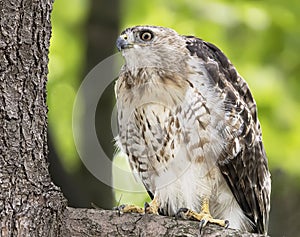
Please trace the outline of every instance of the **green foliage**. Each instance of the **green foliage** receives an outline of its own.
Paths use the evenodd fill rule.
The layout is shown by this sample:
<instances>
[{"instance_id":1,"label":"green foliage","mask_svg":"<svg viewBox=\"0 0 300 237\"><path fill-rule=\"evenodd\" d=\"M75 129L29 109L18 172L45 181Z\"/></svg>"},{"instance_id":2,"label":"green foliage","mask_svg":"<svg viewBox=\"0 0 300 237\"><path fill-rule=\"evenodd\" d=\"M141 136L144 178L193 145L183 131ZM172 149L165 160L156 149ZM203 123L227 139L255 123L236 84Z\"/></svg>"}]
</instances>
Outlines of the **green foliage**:
<instances>
[{"instance_id":1,"label":"green foliage","mask_svg":"<svg viewBox=\"0 0 300 237\"><path fill-rule=\"evenodd\" d=\"M83 60L85 53L85 42L83 29L82 25L87 17L88 9L88 1L84 0L64 0L62 1L55 1L54 8L52 14L52 36L50 44L49 65L49 81L47 86L48 92L49 121L50 135L53 139L58 155L61 159L61 161L67 171L73 171L79 165L79 160L76 160L77 155L73 139L72 128L72 114L73 104L83 68L84 68Z\"/></svg>"}]
</instances>

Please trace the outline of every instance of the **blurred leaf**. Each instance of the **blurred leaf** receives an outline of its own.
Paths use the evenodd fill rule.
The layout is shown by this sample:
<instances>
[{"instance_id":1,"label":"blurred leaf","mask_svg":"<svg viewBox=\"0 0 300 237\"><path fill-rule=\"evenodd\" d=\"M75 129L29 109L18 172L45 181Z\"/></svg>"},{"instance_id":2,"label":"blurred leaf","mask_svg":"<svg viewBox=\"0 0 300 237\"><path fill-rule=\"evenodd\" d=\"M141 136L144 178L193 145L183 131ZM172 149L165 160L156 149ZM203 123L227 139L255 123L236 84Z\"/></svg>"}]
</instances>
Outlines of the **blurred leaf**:
<instances>
[{"instance_id":1,"label":"blurred leaf","mask_svg":"<svg viewBox=\"0 0 300 237\"><path fill-rule=\"evenodd\" d=\"M85 42L83 25L87 16L89 5L89 0L66 0L62 1L55 1L54 8L52 14L52 37L50 43L49 66L49 81L47 86L48 92L48 102L49 111L48 115L49 121L49 133L52 138L59 157L66 170L70 172L74 172L79 164L76 150L73 139L72 128L72 112L74 99L76 95L77 88L82 76L82 71L85 65L82 64L85 53Z\"/></svg>"}]
</instances>

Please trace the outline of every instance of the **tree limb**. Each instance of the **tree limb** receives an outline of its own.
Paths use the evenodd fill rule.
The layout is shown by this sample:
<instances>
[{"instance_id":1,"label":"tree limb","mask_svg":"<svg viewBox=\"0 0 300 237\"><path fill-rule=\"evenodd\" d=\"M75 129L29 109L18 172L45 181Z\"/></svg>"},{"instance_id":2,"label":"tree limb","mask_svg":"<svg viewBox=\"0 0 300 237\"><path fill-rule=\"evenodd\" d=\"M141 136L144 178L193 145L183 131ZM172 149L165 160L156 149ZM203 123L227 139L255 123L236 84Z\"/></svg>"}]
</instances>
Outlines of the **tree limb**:
<instances>
[{"instance_id":1,"label":"tree limb","mask_svg":"<svg viewBox=\"0 0 300 237\"><path fill-rule=\"evenodd\" d=\"M60 236L72 236L76 237L89 236L157 236L200 236L199 229L199 223L195 221L177 220L175 218L150 214L145 215L133 213L127 213L119 215L117 211L102 210L96 209L81 209L68 207L64 213L64 218ZM261 235L230 229L225 229L216 225L208 224L204 229L202 237L203 236L215 237L220 236L252 237L263 236Z\"/></svg>"}]
</instances>

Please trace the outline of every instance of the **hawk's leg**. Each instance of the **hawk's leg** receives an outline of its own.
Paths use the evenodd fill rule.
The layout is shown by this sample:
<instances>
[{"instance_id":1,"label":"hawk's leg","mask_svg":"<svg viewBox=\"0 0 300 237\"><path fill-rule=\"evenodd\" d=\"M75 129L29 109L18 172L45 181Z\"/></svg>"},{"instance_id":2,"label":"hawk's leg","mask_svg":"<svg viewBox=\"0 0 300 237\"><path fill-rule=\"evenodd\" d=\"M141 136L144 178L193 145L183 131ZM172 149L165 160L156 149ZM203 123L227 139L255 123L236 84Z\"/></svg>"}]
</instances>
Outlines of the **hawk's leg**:
<instances>
[{"instance_id":1,"label":"hawk's leg","mask_svg":"<svg viewBox=\"0 0 300 237\"><path fill-rule=\"evenodd\" d=\"M149 203L146 202L144 206L144 208L134 205L130 205L126 204L121 205L113 209L118 210L121 212L126 213L132 213L130 212L137 213L145 213L154 214L158 214L159 203L158 202L156 197L154 197L154 199Z\"/></svg>"},{"instance_id":2,"label":"hawk's leg","mask_svg":"<svg viewBox=\"0 0 300 237\"><path fill-rule=\"evenodd\" d=\"M159 207L159 203L156 196L155 196L153 200L149 203L146 202L144 206L144 209L145 213L154 214L159 214L158 211Z\"/></svg>"},{"instance_id":3,"label":"hawk's leg","mask_svg":"<svg viewBox=\"0 0 300 237\"><path fill-rule=\"evenodd\" d=\"M187 208L180 208L176 215L177 217L180 216L184 218L185 219L196 220L200 221L200 234L202 230L202 229L208 222L211 223L219 225L226 228L229 226L229 222L228 220L214 219L211 215L209 209L209 199L208 197L204 197L201 201L201 212L199 213L196 212Z\"/></svg>"}]
</instances>

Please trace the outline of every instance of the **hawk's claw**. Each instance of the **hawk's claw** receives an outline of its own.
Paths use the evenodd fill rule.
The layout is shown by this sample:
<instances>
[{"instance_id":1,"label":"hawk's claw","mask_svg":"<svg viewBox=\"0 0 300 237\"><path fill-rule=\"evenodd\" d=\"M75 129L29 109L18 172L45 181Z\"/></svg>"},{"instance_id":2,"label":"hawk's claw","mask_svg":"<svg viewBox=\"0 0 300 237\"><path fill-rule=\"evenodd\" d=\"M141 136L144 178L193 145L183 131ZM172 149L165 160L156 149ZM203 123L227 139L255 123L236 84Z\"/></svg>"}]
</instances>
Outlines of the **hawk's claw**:
<instances>
[{"instance_id":1,"label":"hawk's claw","mask_svg":"<svg viewBox=\"0 0 300 237\"><path fill-rule=\"evenodd\" d=\"M206 209L203 210L199 213L193 211L187 208L180 208L175 215L176 220L177 219L181 218L191 220L198 220L199 222L199 226L200 236L202 232L204 227L209 223L216 224L225 228L228 228L229 225L229 221L227 220L215 219L210 215L209 211L206 211Z\"/></svg>"},{"instance_id":2,"label":"hawk's claw","mask_svg":"<svg viewBox=\"0 0 300 237\"><path fill-rule=\"evenodd\" d=\"M123 210L124 209L126 205L124 204L123 204L119 206L118 209L119 210Z\"/></svg>"},{"instance_id":3,"label":"hawk's claw","mask_svg":"<svg viewBox=\"0 0 300 237\"><path fill-rule=\"evenodd\" d=\"M120 211L125 208L125 206L127 205L123 204L119 206L117 206L112 208L112 210Z\"/></svg>"},{"instance_id":4,"label":"hawk's claw","mask_svg":"<svg viewBox=\"0 0 300 237\"><path fill-rule=\"evenodd\" d=\"M188 208L180 208L175 215L175 219L180 219L178 218L186 219L186 217L185 217L187 213L189 210ZM185 215L182 214L183 212L184 214Z\"/></svg>"},{"instance_id":5,"label":"hawk's claw","mask_svg":"<svg viewBox=\"0 0 300 237\"><path fill-rule=\"evenodd\" d=\"M229 221L227 220L225 220L225 226L224 226L226 230L229 226Z\"/></svg>"},{"instance_id":6,"label":"hawk's claw","mask_svg":"<svg viewBox=\"0 0 300 237\"><path fill-rule=\"evenodd\" d=\"M203 219L199 222L199 229L200 235L202 235L202 231L206 224L207 224L207 220Z\"/></svg>"},{"instance_id":7,"label":"hawk's claw","mask_svg":"<svg viewBox=\"0 0 300 237\"><path fill-rule=\"evenodd\" d=\"M153 199L150 203L146 202L145 201L144 208L144 213L153 214L158 214L158 204L156 200L157 199Z\"/></svg>"},{"instance_id":8,"label":"hawk's claw","mask_svg":"<svg viewBox=\"0 0 300 237\"><path fill-rule=\"evenodd\" d=\"M148 213L150 206L148 202L145 202L144 205L144 212L147 213Z\"/></svg>"},{"instance_id":9,"label":"hawk's claw","mask_svg":"<svg viewBox=\"0 0 300 237\"><path fill-rule=\"evenodd\" d=\"M127 205L123 204L119 206L117 206L112 208L113 211L118 211L118 214L120 217L121 213L121 212L125 207Z\"/></svg>"}]
</instances>

